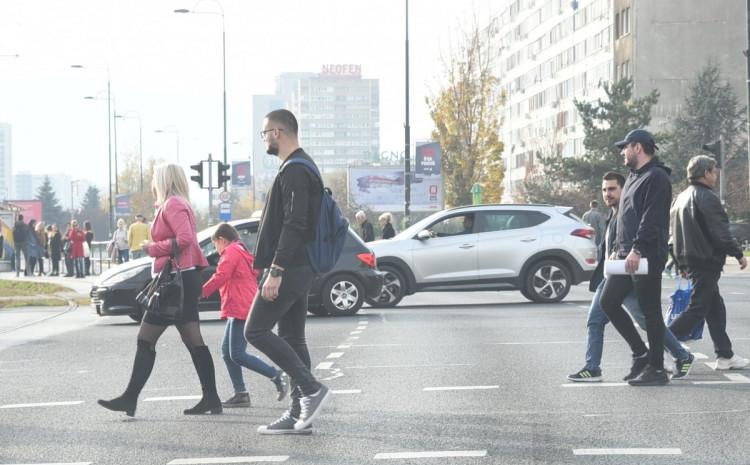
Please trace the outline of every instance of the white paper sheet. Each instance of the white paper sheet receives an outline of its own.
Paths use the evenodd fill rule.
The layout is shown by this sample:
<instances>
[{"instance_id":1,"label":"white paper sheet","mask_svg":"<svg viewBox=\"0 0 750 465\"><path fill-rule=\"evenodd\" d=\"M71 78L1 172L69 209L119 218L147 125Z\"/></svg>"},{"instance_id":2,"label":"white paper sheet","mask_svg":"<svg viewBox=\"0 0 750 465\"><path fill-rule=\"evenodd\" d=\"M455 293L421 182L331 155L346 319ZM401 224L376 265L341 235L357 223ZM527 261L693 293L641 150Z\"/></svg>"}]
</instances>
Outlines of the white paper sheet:
<instances>
[{"instance_id":1,"label":"white paper sheet","mask_svg":"<svg viewBox=\"0 0 750 465\"><path fill-rule=\"evenodd\" d=\"M604 276L615 275L621 275L630 274L625 271L625 260L606 260L604 267ZM643 275L648 274L648 258L641 258L639 263L639 267L634 274L637 275Z\"/></svg>"}]
</instances>

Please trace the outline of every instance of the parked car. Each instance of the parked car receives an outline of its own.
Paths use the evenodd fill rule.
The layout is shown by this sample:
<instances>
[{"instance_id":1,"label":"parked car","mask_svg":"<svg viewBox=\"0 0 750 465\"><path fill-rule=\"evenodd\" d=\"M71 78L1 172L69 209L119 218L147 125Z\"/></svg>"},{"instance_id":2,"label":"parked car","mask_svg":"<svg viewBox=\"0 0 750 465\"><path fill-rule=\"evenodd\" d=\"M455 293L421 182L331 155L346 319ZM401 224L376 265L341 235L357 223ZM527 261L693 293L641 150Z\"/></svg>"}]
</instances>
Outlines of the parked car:
<instances>
[{"instance_id":1,"label":"parked car","mask_svg":"<svg viewBox=\"0 0 750 465\"><path fill-rule=\"evenodd\" d=\"M333 270L315 279L309 295L309 312L320 315L349 315L357 313L367 298L377 298L382 288L384 273L377 271L375 255L350 228L342 254ZM90 291L92 305L100 316L111 315L127 315L139 322L144 312L135 301L135 297L150 279L151 258L145 257L118 265L103 273ZM216 226L201 231L197 234L199 244L209 263L208 267L202 270L201 278L205 283L214 273L219 257L210 239ZM230 222L238 231L242 240L249 250L254 250L257 234L259 219L252 218ZM215 293L207 299L199 302L199 311L216 311L220 309L219 293Z\"/></svg>"},{"instance_id":2,"label":"parked car","mask_svg":"<svg viewBox=\"0 0 750 465\"><path fill-rule=\"evenodd\" d=\"M528 299L537 302L557 302L566 297L571 286L589 280L596 264L596 247L593 239L595 231L573 214L571 208L546 205L488 205L459 207L438 212L420 221L389 240L367 243L377 256L379 269L386 273L383 291L378 298L367 300L371 305L379 307L394 307L404 296L423 291L462 291L519 290Z\"/></svg>"},{"instance_id":3,"label":"parked car","mask_svg":"<svg viewBox=\"0 0 750 465\"><path fill-rule=\"evenodd\" d=\"M739 243L742 246L747 243L750 243L750 224L739 222L734 223L730 223L729 228L732 235Z\"/></svg>"}]
</instances>

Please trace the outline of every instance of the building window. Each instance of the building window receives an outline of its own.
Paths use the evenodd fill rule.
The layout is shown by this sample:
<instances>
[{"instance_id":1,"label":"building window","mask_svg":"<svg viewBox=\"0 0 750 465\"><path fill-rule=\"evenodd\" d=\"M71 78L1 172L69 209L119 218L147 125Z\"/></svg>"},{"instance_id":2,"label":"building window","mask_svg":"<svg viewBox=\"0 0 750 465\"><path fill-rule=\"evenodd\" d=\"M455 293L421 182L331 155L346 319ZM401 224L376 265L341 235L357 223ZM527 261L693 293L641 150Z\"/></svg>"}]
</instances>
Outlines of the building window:
<instances>
[{"instance_id":1,"label":"building window","mask_svg":"<svg viewBox=\"0 0 750 465\"><path fill-rule=\"evenodd\" d=\"M621 28L621 36L623 36L630 33L630 23L629 19L630 17L629 12L630 8L625 8L620 15L621 23L622 21Z\"/></svg>"}]
</instances>

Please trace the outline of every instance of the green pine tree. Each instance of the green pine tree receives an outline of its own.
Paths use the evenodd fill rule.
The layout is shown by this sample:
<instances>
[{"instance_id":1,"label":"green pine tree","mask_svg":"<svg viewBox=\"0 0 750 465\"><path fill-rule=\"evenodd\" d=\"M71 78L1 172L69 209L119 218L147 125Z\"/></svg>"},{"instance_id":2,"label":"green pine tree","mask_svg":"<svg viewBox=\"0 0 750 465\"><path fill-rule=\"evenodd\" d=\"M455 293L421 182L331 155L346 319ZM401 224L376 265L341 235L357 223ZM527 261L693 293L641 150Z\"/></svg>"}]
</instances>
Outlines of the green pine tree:
<instances>
[{"instance_id":1,"label":"green pine tree","mask_svg":"<svg viewBox=\"0 0 750 465\"><path fill-rule=\"evenodd\" d=\"M81 204L78 219L83 228L83 222L87 221L91 222L93 231L95 236L95 240L106 240L108 237L108 214L102 207L100 192L98 187L90 186L85 193L84 198Z\"/></svg>"},{"instance_id":2,"label":"green pine tree","mask_svg":"<svg viewBox=\"0 0 750 465\"><path fill-rule=\"evenodd\" d=\"M68 215L64 212L62 207L51 184L49 177L45 177L43 184L39 187L36 195L36 199L42 201L42 221L48 224L57 224L62 227L66 221Z\"/></svg>"}]
</instances>

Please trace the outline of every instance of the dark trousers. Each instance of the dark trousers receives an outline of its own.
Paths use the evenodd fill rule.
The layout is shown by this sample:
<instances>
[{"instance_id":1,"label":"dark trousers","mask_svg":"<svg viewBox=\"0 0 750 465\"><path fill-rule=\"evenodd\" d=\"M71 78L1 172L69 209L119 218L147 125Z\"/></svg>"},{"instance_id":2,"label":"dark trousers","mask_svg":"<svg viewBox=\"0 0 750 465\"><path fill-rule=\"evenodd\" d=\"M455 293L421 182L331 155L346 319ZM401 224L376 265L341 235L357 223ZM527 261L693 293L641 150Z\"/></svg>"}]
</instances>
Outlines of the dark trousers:
<instances>
[{"instance_id":1,"label":"dark trousers","mask_svg":"<svg viewBox=\"0 0 750 465\"><path fill-rule=\"evenodd\" d=\"M637 356L649 351L649 364L656 369L663 369L664 336L665 328L661 308L661 270L652 270L649 275L610 275L605 284L601 295L600 302L602 308L614 326L630 346L632 353ZM640 306L646 319L646 328L649 348L647 348L622 304L625 298L631 290L635 291Z\"/></svg>"},{"instance_id":2,"label":"dark trousers","mask_svg":"<svg viewBox=\"0 0 750 465\"><path fill-rule=\"evenodd\" d=\"M29 262L28 245L25 243L16 243L14 247L15 261L15 269L17 277L22 269L21 266L22 261L21 257L23 253L24 266L23 270L27 276L29 273Z\"/></svg>"},{"instance_id":3,"label":"dark trousers","mask_svg":"<svg viewBox=\"0 0 750 465\"><path fill-rule=\"evenodd\" d=\"M285 270L278 296L274 301L266 301L261 296L262 285L268 276L268 272L264 275L253 303L251 312L245 328L245 337L249 342L289 375L294 385L298 385L305 395L313 394L320 387L311 372L311 361L305 338L305 327L307 311L307 297L314 275L309 266L289 268ZM271 331L278 322L278 336Z\"/></svg>"},{"instance_id":4,"label":"dark trousers","mask_svg":"<svg viewBox=\"0 0 750 465\"><path fill-rule=\"evenodd\" d=\"M698 323L705 318L714 346L717 357L730 358L734 355L731 342L726 332L726 307L719 291L718 282L720 278L720 271L714 271L695 269L690 269L687 274L692 283L693 288L688 308L670 324L670 329L678 338L687 336Z\"/></svg>"}]
</instances>

